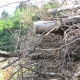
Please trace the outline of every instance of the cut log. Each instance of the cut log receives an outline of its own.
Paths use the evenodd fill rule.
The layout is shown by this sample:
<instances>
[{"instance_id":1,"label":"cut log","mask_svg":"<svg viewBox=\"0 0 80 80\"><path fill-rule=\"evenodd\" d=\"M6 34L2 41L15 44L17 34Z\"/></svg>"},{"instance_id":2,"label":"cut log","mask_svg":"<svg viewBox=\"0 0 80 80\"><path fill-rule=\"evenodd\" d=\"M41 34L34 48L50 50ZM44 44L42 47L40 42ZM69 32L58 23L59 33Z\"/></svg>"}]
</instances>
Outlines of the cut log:
<instances>
[{"instance_id":1,"label":"cut log","mask_svg":"<svg viewBox=\"0 0 80 80\"><path fill-rule=\"evenodd\" d=\"M41 21L33 22L34 32L36 34L48 33L50 30L50 33L54 33L56 35L62 35L63 36L64 35L64 31L60 28L59 29L60 26L58 25L60 25L58 21L54 20L55 21Z\"/></svg>"},{"instance_id":2,"label":"cut log","mask_svg":"<svg viewBox=\"0 0 80 80\"><path fill-rule=\"evenodd\" d=\"M73 16L69 17L64 20L65 23L63 24L67 25L71 25L75 24L80 23L80 15L76 15L78 16Z\"/></svg>"},{"instance_id":3,"label":"cut log","mask_svg":"<svg viewBox=\"0 0 80 80\"><path fill-rule=\"evenodd\" d=\"M52 31L50 33L58 34L63 35L64 33L63 29L64 30L66 30L70 27L68 26L75 24L80 23L80 15L76 16L74 16L66 18L65 21L63 18L62 21L64 23L60 23L60 20L48 21L41 21L33 22L34 33L36 34L49 33L47 32ZM74 25L74 27L75 27L75 26Z\"/></svg>"},{"instance_id":4,"label":"cut log","mask_svg":"<svg viewBox=\"0 0 80 80\"><path fill-rule=\"evenodd\" d=\"M34 32L34 33L39 34L44 33L42 32L47 32L55 27L55 25L56 21L36 21L38 22L33 22Z\"/></svg>"}]
</instances>

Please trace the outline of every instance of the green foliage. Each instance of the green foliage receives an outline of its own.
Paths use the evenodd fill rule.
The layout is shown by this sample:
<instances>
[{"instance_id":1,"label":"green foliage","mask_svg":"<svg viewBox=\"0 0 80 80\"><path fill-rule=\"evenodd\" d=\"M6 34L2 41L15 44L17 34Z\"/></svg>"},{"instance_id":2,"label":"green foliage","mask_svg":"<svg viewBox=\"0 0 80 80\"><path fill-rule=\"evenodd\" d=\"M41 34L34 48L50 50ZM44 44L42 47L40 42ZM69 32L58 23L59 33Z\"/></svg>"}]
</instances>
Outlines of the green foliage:
<instances>
[{"instance_id":1,"label":"green foliage","mask_svg":"<svg viewBox=\"0 0 80 80\"><path fill-rule=\"evenodd\" d=\"M58 6L58 1L56 0L51 0L51 1L45 4L43 5L45 6L43 6L45 10L47 10L53 8L57 8Z\"/></svg>"},{"instance_id":2,"label":"green foliage","mask_svg":"<svg viewBox=\"0 0 80 80\"><path fill-rule=\"evenodd\" d=\"M33 16L32 17L32 21L35 21L40 20L40 17L36 15L35 15Z\"/></svg>"},{"instance_id":3,"label":"green foliage","mask_svg":"<svg viewBox=\"0 0 80 80\"><path fill-rule=\"evenodd\" d=\"M40 20L40 16L38 16L40 10L35 6L30 5L25 2L21 2L17 7L15 11L12 15L10 15L4 10L2 13L2 15L0 21L0 49L10 51L15 50L15 46L14 42L16 42L17 38L16 37L20 37L19 38L27 33L25 33L25 30L28 30L29 27L32 26L32 22L35 21ZM41 8L44 8L44 12L45 11L50 8L54 8L58 6L57 0L51 0L56 4L54 4L51 2L45 4L44 7ZM17 36L15 37L14 37L15 34ZM24 22L21 22L22 21Z\"/></svg>"},{"instance_id":4,"label":"green foliage","mask_svg":"<svg viewBox=\"0 0 80 80\"><path fill-rule=\"evenodd\" d=\"M50 0L48 3L44 4L43 8L46 13L48 9L57 9L59 6L58 0ZM54 13L52 17L52 15L50 15L50 18L52 18L56 16L57 15L58 16L62 16L62 15L59 11L58 13Z\"/></svg>"},{"instance_id":5,"label":"green foliage","mask_svg":"<svg viewBox=\"0 0 80 80\"><path fill-rule=\"evenodd\" d=\"M18 7L22 13L24 11L27 9L27 3L22 1L22 3L21 1Z\"/></svg>"},{"instance_id":6,"label":"green foliage","mask_svg":"<svg viewBox=\"0 0 80 80\"><path fill-rule=\"evenodd\" d=\"M12 45L13 39L11 34L7 28L4 28L0 33L0 49L3 50L7 50L8 51L13 50L13 46L9 46Z\"/></svg>"},{"instance_id":7,"label":"green foliage","mask_svg":"<svg viewBox=\"0 0 80 80\"><path fill-rule=\"evenodd\" d=\"M4 10L1 15L2 15L2 19L6 19L9 15L7 11Z\"/></svg>"},{"instance_id":8,"label":"green foliage","mask_svg":"<svg viewBox=\"0 0 80 80\"><path fill-rule=\"evenodd\" d=\"M4 30L3 29L3 24L4 26L3 22L5 21L1 20L0 21L0 31Z\"/></svg>"},{"instance_id":9,"label":"green foliage","mask_svg":"<svg viewBox=\"0 0 80 80\"><path fill-rule=\"evenodd\" d=\"M13 24L10 18L6 18L4 21L4 23L3 27L6 28L12 28L13 26Z\"/></svg>"}]
</instances>

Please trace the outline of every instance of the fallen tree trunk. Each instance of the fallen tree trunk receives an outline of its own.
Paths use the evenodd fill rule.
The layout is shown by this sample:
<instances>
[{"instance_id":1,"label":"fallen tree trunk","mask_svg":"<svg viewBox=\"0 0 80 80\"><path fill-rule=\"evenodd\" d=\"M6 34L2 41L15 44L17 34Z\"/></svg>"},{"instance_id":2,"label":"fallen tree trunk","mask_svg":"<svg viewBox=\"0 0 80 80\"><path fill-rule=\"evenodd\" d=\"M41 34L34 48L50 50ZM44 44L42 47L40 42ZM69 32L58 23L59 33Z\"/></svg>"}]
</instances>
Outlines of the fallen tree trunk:
<instances>
[{"instance_id":1,"label":"fallen tree trunk","mask_svg":"<svg viewBox=\"0 0 80 80\"><path fill-rule=\"evenodd\" d=\"M9 52L0 50L0 57L2 57L6 58L7 56L7 58L12 57L18 57L22 55L23 54L21 54L17 52Z\"/></svg>"},{"instance_id":2,"label":"fallen tree trunk","mask_svg":"<svg viewBox=\"0 0 80 80\"><path fill-rule=\"evenodd\" d=\"M38 22L33 22L34 32L34 33L38 34L42 34L43 32L47 31L47 32L55 27L55 25L56 21L36 21Z\"/></svg>"},{"instance_id":3,"label":"fallen tree trunk","mask_svg":"<svg viewBox=\"0 0 80 80\"><path fill-rule=\"evenodd\" d=\"M65 25L71 25L75 24L80 23L80 15L76 15L78 16L72 16L67 18L63 20Z\"/></svg>"},{"instance_id":4,"label":"fallen tree trunk","mask_svg":"<svg viewBox=\"0 0 80 80\"><path fill-rule=\"evenodd\" d=\"M48 12L48 13L53 14L57 13L58 12L69 10L76 9L80 9L80 5L77 5L73 6L69 5L67 6L60 7L57 9L58 8L53 9L49 9Z\"/></svg>"},{"instance_id":5,"label":"fallen tree trunk","mask_svg":"<svg viewBox=\"0 0 80 80\"><path fill-rule=\"evenodd\" d=\"M64 30L68 29L70 25L71 25L75 24L80 23L80 15L77 16L75 16L69 17L64 20L61 21L64 23L60 23L60 20L56 21L58 20L50 21L41 21L33 22L34 33L39 34L41 34L45 32L47 33L48 31L52 30L51 33L60 34L62 34L63 36L64 32L61 28L64 28Z\"/></svg>"}]
</instances>

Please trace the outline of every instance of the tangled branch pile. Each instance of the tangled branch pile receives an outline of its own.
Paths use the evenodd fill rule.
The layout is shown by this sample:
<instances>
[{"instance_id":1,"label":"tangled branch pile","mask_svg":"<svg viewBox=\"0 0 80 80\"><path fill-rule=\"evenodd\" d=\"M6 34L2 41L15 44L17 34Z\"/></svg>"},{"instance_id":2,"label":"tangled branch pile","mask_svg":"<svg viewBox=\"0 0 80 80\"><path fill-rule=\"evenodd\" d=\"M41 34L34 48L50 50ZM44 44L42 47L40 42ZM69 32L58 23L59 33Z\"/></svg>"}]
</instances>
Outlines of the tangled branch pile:
<instances>
[{"instance_id":1,"label":"tangled branch pile","mask_svg":"<svg viewBox=\"0 0 80 80\"><path fill-rule=\"evenodd\" d=\"M19 65L19 67L17 71L11 75L10 79L18 72L20 71L18 78L21 77L21 80L54 80L54 79L59 80L75 80L80 77L80 15L76 15L78 16L73 16L69 17L69 16L63 18L59 17L55 18L55 24L47 27L48 28L44 28L47 26L48 23L45 23L44 25L38 24L38 26L35 26L35 33L40 33L35 35L33 32L33 29L31 29L28 31L28 35L27 35L24 37L20 47L20 50L16 51L12 53L5 54L1 54L1 53L5 53L3 52L0 53L0 56L7 57L18 57L17 59L12 62L8 65L3 68L4 69L9 66L16 62L16 65ZM52 21L51 21L50 24L54 22ZM45 21L48 22L50 21ZM78 7L80 7L79 5ZM44 26L45 24L46 26ZM18 60L18 64L17 62ZM22 74L22 78L21 76Z\"/></svg>"},{"instance_id":2,"label":"tangled branch pile","mask_svg":"<svg viewBox=\"0 0 80 80\"><path fill-rule=\"evenodd\" d=\"M69 22L69 20L65 21L67 23L68 21L68 25L62 24L56 29L56 32L54 28L52 31L50 29L49 31L44 33L40 35L38 34L39 35L34 35L32 32L32 30L29 31L28 38L25 38L21 46L21 49L18 51L17 51L13 54L10 53L6 56L6 53L4 57L11 57L11 56L14 57L19 57L19 58L11 63L7 66L6 67L10 66L12 64L17 61L19 62L20 60L20 69L24 69L22 73L23 73L23 78L27 78L37 80L41 80L41 79L45 80L49 80L53 78L53 79L62 80L66 80L68 77L68 80L72 78L76 72L78 72L80 69L79 64L80 66L80 27L79 29L80 23L80 16L76 17L72 17L74 18ZM75 24L73 21L75 20L73 19L78 19L78 23ZM61 29L64 34L65 35L60 35ZM77 77L79 77L80 76L79 72ZM57 31L58 33L58 34L56 33ZM28 40L25 40L26 39Z\"/></svg>"}]
</instances>

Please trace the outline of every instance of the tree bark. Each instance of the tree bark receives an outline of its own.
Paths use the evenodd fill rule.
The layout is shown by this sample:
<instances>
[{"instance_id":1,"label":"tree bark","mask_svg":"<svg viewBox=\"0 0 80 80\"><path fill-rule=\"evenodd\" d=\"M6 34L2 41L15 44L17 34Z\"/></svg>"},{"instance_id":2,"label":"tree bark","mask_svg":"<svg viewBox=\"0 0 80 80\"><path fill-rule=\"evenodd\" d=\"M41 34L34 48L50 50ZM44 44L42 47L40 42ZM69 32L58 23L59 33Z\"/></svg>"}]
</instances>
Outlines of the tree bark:
<instances>
[{"instance_id":1,"label":"tree bark","mask_svg":"<svg viewBox=\"0 0 80 80\"><path fill-rule=\"evenodd\" d=\"M56 9L50 9L49 8L48 13L53 14L57 13L58 12L69 10L76 9L80 9L80 5L75 5L74 7L70 5L66 6L60 7L58 9L54 8Z\"/></svg>"},{"instance_id":2,"label":"tree bark","mask_svg":"<svg viewBox=\"0 0 80 80\"><path fill-rule=\"evenodd\" d=\"M68 26L75 24L80 23L80 15L76 16L69 17L64 20L62 18L62 22L64 23L60 23L60 20L48 21L41 21L33 22L34 33L37 34L41 34L45 32L48 33L48 31L52 30L51 33L58 34L62 34L63 36L64 32L62 29L62 27L65 31L66 30L70 27ZM78 28L77 26L76 28Z\"/></svg>"},{"instance_id":3,"label":"tree bark","mask_svg":"<svg viewBox=\"0 0 80 80\"><path fill-rule=\"evenodd\" d=\"M21 56L21 53L17 52L9 52L0 50L0 57L2 57L6 58L7 56L7 58L12 57L17 57Z\"/></svg>"},{"instance_id":4,"label":"tree bark","mask_svg":"<svg viewBox=\"0 0 80 80\"><path fill-rule=\"evenodd\" d=\"M43 32L48 31L54 28L55 27L55 23L57 22L53 21L36 21L38 22L33 22L34 32L34 33L38 34L42 34Z\"/></svg>"}]
</instances>

